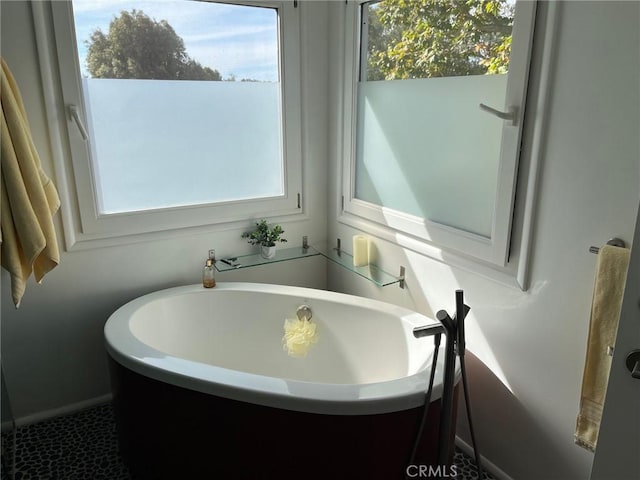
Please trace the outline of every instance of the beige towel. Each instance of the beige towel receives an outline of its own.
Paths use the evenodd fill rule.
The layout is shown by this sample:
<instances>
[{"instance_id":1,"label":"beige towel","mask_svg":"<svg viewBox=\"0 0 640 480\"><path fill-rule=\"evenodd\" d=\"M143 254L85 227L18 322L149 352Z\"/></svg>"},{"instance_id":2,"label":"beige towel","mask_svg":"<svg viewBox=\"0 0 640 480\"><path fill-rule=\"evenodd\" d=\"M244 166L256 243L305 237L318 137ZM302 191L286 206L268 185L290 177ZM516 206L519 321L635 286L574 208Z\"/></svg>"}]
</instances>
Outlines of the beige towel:
<instances>
[{"instance_id":1,"label":"beige towel","mask_svg":"<svg viewBox=\"0 0 640 480\"><path fill-rule=\"evenodd\" d=\"M596 271L586 358L583 377L580 410L577 420L575 443L588 450L595 451L611 364L611 357L607 351L609 345L614 347L629 261L629 249L606 245L599 249Z\"/></svg>"},{"instance_id":2,"label":"beige towel","mask_svg":"<svg viewBox=\"0 0 640 480\"><path fill-rule=\"evenodd\" d=\"M41 168L40 160L32 140L24 106L14 78L3 58L2 61L0 92L2 111L0 146L1 162L0 176L1 184L0 200L1 220L0 224L1 264L11 274L12 297L17 309L21 301L29 276L33 271L36 281L41 282L44 275L59 263L59 252L52 216L60 206L59 198L54 185Z\"/></svg>"}]
</instances>

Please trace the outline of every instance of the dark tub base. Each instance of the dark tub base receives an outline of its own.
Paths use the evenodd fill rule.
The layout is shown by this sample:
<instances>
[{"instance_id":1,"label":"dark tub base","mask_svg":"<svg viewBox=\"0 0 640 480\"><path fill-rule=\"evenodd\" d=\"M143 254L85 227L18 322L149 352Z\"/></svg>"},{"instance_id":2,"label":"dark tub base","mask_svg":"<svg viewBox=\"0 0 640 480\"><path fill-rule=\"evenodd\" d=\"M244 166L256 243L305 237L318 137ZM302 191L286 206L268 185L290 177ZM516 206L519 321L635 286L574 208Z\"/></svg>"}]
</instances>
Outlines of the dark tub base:
<instances>
[{"instance_id":1,"label":"dark tub base","mask_svg":"<svg viewBox=\"0 0 640 480\"><path fill-rule=\"evenodd\" d=\"M110 360L115 410L121 453L135 479L225 479L366 480L404 480L405 471L423 408L418 408L386 414L351 416L310 414L256 405L213 396L163 383L135 373ZM440 400L431 404L416 464L436 465ZM452 463L454 431L450 439Z\"/></svg>"}]
</instances>

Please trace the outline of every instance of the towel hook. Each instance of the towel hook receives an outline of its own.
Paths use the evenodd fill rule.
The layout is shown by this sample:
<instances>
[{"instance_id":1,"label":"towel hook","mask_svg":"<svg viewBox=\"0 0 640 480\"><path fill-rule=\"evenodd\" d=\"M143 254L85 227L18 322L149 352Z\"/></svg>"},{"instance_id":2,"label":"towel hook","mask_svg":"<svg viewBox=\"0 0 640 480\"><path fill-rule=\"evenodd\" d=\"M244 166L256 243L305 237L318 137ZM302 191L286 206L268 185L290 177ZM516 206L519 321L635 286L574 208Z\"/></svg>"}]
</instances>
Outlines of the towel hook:
<instances>
[{"instance_id":1,"label":"towel hook","mask_svg":"<svg viewBox=\"0 0 640 480\"><path fill-rule=\"evenodd\" d=\"M626 247L626 246L625 242L621 239L617 237L615 237L610 239L605 243L608 245L624 248ZM596 254L599 252L599 248L594 246L589 247L589 252L592 253Z\"/></svg>"}]
</instances>

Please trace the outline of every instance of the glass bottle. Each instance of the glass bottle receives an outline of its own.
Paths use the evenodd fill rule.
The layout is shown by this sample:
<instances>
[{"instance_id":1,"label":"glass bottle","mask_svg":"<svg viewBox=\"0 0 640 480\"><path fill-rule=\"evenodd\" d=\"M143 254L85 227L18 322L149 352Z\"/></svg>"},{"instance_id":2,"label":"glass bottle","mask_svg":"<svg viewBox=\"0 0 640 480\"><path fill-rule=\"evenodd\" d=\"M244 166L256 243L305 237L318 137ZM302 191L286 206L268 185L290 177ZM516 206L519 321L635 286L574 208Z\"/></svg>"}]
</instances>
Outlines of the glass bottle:
<instances>
[{"instance_id":1,"label":"glass bottle","mask_svg":"<svg viewBox=\"0 0 640 480\"><path fill-rule=\"evenodd\" d=\"M203 288L212 288L216 286L215 273L214 260L210 258L206 260L205 265L203 269Z\"/></svg>"}]
</instances>

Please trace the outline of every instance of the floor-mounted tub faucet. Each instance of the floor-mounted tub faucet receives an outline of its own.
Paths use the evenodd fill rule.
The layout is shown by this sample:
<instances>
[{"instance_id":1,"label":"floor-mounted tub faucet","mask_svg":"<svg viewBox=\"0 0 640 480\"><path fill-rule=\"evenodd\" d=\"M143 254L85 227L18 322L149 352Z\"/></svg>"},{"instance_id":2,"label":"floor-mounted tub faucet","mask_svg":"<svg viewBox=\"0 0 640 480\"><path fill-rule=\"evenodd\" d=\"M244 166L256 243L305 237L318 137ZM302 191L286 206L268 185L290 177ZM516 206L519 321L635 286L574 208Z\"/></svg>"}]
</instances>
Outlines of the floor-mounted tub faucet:
<instances>
[{"instance_id":1,"label":"floor-mounted tub faucet","mask_svg":"<svg viewBox=\"0 0 640 480\"><path fill-rule=\"evenodd\" d=\"M465 338L464 320L471 308L464 303L463 290L456 290L456 312L453 320L445 310L441 310L436 313L436 317L440 324L423 326L414 328L413 333L416 338L428 336L434 336L435 348L431 376L426 397L430 397L441 336L444 332L447 338L445 353L443 388L441 405L438 453L438 465L446 465L450 457L449 441L451 429L456 427L453 423L453 395L455 380L455 360L456 354L460 359L461 371L469 426L479 474L478 478L482 478L482 471L471 418L466 377L466 370L464 358L466 345ZM413 461L423 426L421 424L411 457ZM423 424L426 419L428 407L426 405L423 417Z\"/></svg>"}]
</instances>

